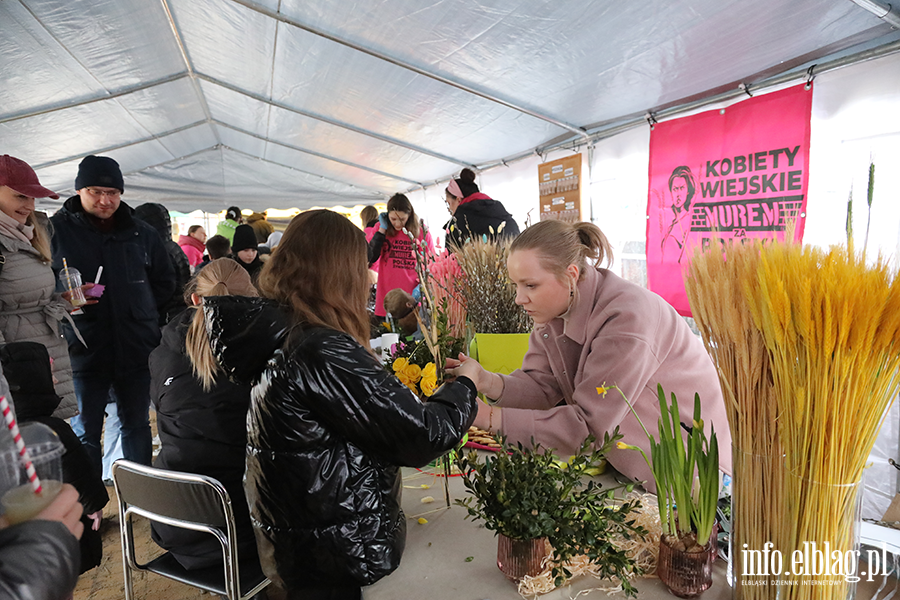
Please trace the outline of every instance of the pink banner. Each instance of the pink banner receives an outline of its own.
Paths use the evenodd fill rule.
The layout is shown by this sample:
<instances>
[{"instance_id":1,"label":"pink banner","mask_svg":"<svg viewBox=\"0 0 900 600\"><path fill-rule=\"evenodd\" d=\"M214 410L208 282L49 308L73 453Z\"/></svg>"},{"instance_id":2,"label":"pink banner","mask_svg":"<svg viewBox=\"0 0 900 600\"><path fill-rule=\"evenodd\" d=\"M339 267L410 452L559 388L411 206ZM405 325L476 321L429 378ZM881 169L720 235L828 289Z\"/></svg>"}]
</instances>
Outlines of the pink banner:
<instances>
[{"instance_id":1,"label":"pink banner","mask_svg":"<svg viewBox=\"0 0 900 600\"><path fill-rule=\"evenodd\" d=\"M752 98L721 110L715 110L654 125L651 134L646 252L648 287L672 304L681 315L691 316L682 278L693 252L698 248L737 243L750 239L783 237L787 224L795 219L795 239L801 240L805 222L808 179L812 90L800 85L777 92Z\"/></svg>"}]
</instances>

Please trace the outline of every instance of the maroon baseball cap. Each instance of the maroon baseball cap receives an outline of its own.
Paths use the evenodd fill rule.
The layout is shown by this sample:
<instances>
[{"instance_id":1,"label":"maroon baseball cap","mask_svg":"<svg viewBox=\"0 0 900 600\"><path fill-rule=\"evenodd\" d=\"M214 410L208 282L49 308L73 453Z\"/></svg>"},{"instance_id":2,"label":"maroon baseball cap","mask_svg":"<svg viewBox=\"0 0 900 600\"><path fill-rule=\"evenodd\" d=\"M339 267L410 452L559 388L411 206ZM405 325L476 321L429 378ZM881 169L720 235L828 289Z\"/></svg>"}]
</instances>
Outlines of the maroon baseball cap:
<instances>
[{"instance_id":1,"label":"maroon baseball cap","mask_svg":"<svg viewBox=\"0 0 900 600\"><path fill-rule=\"evenodd\" d=\"M24 161L8 155L2 155L0 159L0 185L8 187L21 194L34 198L42 198L46 197L58 199L58 195L52 191L40 185L38 177L34 170Z\"/></svg>"}]
</instances>

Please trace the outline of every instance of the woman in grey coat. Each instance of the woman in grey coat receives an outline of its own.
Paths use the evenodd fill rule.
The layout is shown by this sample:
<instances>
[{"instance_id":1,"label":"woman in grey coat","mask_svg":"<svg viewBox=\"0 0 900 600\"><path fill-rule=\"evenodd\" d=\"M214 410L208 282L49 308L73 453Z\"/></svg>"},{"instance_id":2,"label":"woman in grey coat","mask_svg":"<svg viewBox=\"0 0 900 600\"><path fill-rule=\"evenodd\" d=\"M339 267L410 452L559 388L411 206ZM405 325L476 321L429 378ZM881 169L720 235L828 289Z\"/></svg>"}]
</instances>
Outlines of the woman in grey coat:
<instances>
[{"instance_id":1,"label":"woman in grey coat","mask_svg":"<svg viewBox=\"0 0 900 600\"><path fill-rule=\"evenodd\" d=\"M53 361L53 374L56 381L56 392L63 399L52 415L66 420L78 413L67 346L58 328L58 320L68 317L68 311L72 308L65 298L55 292L56 282L51 266L49 237L43 226L37 222L34 212L35 198L59 198L52 191L41 186L33 169L26 162L4 154L0 159L0 252L4 256L0 263L0 343L23 341L34 341L46 346Z\"/></svg>"}]
</instances>

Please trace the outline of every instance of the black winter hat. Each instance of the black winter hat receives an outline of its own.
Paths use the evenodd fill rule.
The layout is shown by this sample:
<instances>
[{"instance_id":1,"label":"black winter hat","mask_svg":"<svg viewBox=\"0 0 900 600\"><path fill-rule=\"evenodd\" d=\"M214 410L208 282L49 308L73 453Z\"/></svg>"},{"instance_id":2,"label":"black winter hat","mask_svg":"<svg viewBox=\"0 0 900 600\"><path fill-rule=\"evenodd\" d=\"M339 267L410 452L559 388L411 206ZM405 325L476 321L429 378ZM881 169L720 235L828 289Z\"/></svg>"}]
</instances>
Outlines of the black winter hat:
<instances>
[{"instance_id":1,"label":"black winter hat","mask_svg":"<svg viewBox=\"0 0 900 600\"><path fill-rule=\"evenodd\" d=\"M124 193L124 180L118 163L113 158L93 155L89 155L83 159L79 166L78 174L75 180L75 189L79 190L89 186L95 186L115 188Z\"/></svg>"},{"instance_id":2,"label":"black winter hat","mask_svg":"<svg viewBox=\"0 0 900 600\"><path fill-rule=\"evenodd\" d=\"M258 249L258 246L255 233L253 229L250 225L243 224L238 226L235 230L232 245L231 243L232 252L236 254L239 251L252 248L253 249Z\"/></svg>"}]
</instances>

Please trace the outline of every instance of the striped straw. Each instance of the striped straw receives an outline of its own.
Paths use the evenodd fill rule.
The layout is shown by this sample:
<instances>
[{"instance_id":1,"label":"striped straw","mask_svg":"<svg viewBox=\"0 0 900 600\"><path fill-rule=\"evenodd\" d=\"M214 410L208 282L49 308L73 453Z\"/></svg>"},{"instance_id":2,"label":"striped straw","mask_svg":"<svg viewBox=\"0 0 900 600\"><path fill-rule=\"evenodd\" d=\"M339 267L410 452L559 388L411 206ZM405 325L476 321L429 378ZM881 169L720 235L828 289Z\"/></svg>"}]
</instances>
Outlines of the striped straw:
<instances>
[{"instance_id":1,"label":"striped straw","mask_svg":"<svg viewBox=\"0 0 900 600\"><path fill-rule=\"evenodd\" d=\"M68 290L71 294L72 288L70 272L68 268L66 259L67 258L63 257L63 262L66 280Z\"/></svg>"},{"instance_id":2,"label":"striped straw","mask_svg":"<svg viewBox=\"0 0 900 600\"><path fill-rule=\"evenodd\" d=\"M35 493L39 495L42 491L42 485L37 475L27 449L21 435L13 413L5 396L0 396L0 410L1 410L18 449L19 454L25 463L27 475Z\"/></svg>"}]
</instances>

